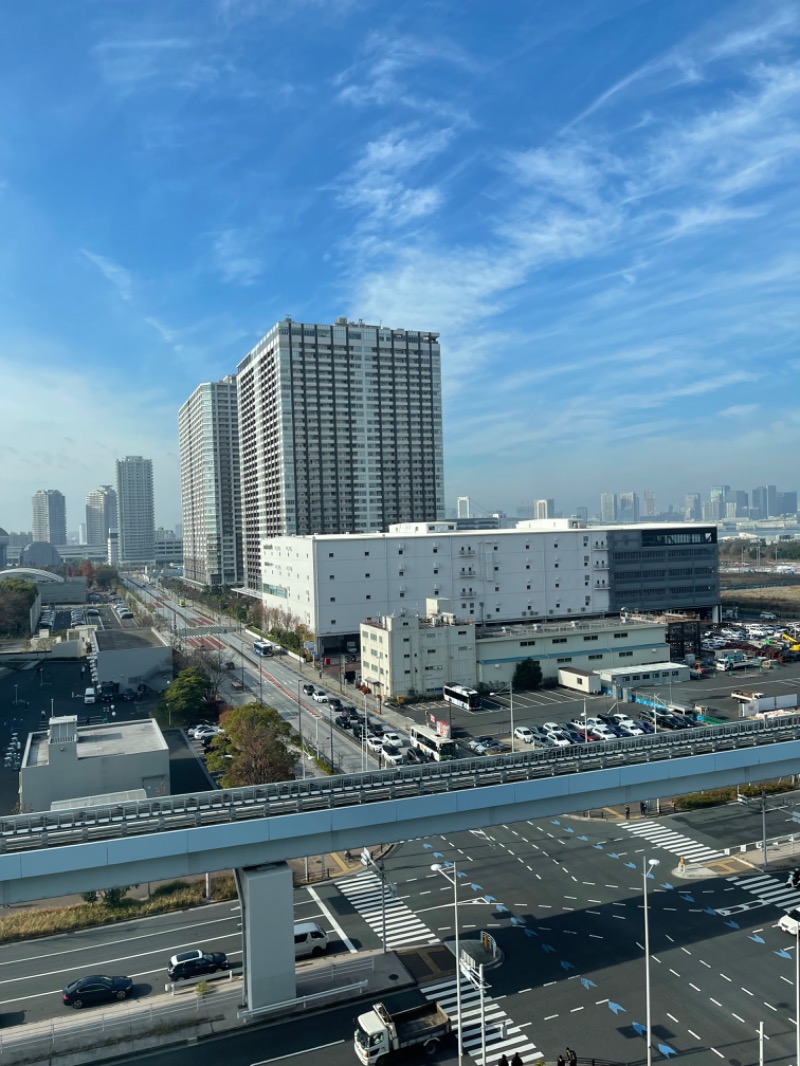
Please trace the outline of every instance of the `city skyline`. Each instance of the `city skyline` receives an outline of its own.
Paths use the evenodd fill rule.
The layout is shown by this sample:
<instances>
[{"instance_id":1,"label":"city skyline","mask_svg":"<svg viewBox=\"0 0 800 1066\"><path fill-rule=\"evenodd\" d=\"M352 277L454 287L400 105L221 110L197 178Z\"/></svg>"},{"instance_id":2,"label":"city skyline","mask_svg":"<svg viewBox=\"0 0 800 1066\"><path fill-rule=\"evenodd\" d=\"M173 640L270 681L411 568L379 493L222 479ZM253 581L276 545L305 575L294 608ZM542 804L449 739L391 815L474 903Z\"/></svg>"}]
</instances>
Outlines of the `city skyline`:
<instances>
[{"instance_id":1,"label":"city skyline","mask_svg":"<svg viewBox=\"0 0 800 1066\"><path fill-rule=\"evenodd\" d=\"M332 321L339 315L441 334L446 501L465 493L512 515L521 499L552 498L595 511L598 483L646 486L658 499L679 502L691 485L777 483L773 426L779 426L784 454L800 447L800 419L791 400L797 368L797 167L800 83L800 10L784 3L634 5L614 0L537 8L513 2L498 15L451 2L389 10L370 0L277 6L256 0L143 0L139 5L56 5L44 25L30 6L16 5L6 16L3 86L2 132L16 150L0 163L0 200L7 256L0 265L1 415L7 443L1 520L7 528L27 527L30 496L40 485L58 485L73 508L110 475L91 453L156 455L156 523L173 528L180 518L177 410L199 382L226 377L276 320Z\"/></svg>"}]
</instances>

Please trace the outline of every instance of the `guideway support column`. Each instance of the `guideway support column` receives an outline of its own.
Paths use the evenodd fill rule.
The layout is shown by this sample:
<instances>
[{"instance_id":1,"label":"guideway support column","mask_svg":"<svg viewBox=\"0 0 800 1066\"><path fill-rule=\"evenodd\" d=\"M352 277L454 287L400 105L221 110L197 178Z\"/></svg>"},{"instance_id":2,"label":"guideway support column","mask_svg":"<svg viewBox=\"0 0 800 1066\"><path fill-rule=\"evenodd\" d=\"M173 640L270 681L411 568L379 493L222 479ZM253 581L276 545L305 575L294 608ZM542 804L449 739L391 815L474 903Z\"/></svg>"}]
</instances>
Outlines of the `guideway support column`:
<instances>
[{"instance_id":1,"label":"guideway support column","mask_svg":"<svg viewBox=\"0 0 800 1066\"><path fill-rule=\"evenodd\" d=\"M282 862L258 867L239 868L234 871L241 910L243 961L244 1002L250 1011L295 998L296 988L293 925L293 887L292 874L288 864Z\"/></svg>"}]
</instances>

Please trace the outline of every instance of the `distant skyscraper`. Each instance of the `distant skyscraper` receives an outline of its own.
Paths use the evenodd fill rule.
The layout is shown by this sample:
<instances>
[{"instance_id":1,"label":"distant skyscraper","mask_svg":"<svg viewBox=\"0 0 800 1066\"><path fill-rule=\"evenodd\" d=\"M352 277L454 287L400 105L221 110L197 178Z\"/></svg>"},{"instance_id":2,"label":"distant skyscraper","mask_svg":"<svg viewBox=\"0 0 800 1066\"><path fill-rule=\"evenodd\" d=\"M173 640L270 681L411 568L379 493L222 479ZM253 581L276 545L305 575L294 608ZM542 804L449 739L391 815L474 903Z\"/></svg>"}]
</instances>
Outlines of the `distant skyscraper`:
<instances>
[{"instance_id":1,"label":"distant skyscraper","mask_svg":"<svg viewBox=\"0 0 800 1066\"><path fill-rule=\"evenodd\" d=\"M152 460L136 456L129 456L116 462L116 485L118 516L118 550L120 562L149 562L155 558L154 525L154 505Z\"/></svg>"},{"instance_id":2,"label":"distant skyscraper","mask_svg":"<svg viewBox=\"0 0 800 1066\"><path fill-rule=\"evenodd\" d=\"M767 485L767 517L777 516L780 512L778 508L778 493L775 485Z\"/></svg>"},{"instance_id":3,"label":"distant skyscraper","mask_svg":"<svg viewBox=\"0 0 800 1066\"><path fill-rule=\"evenodd\" d=\"M441 372L438 333L387 328L339 318L332 326L285 321L276 324L238 365L244 579L247 588L261 589L261 540L276 534L353 533L386 529L393 522L436 520L444 516Z\"/></svg>"},{"instance_id":4,"label":"distant skyscraper","mask_svg":"<svg viewBox=\"0 0 800 1066\"><path fill-rule=\"evenodd\" d=\"M59 490L39 490L34 495L32 501L32 532L34 541L46 542L55 545L65 546L67 542L65 497Z\"/></svg>"},{"instance_id":5,"label":"distant skyscraper","mask_svg":"<svg viewBox=\"0 0 800 1066\"><path fill-rule=\"evenodd\" d=\"M767 518L768 514L768 491L767 486L758 486L752 490L751 499L750 518L757 520L762 520Z\"/></svg>"},{"instance_id":6,"label":"distant skyscraper","mask_svg":"<svg viewBox=\"0 0 800 1066\"><path fill-rule=\"evenodd\" d=\"M555 507L553 498L547 498L545 499L537 499L535 502L535 519L545 519L555 517Z\"/></svg>"},{"instance_id":7,"label":"distant skyscraper","mask_svg":"<svg viewBox=\"0 0 800 1066\"><path fill-rule=\"evenodd\" d=\"M699 493L689 493L685 495L684 506L684 517L685 521L692 522L701 521L702 517L701 501L701 497Z\"/></svg>"},{"instance_id":8,"label":"distant skyscraper","mask_svg":"<svg viewBox=\"0 0 800 1066\"><path fill-rule=\"evenodd\" d=\"M117 527L117 493L111 485L104 485L89 493L86 498L86 543L90 546L107 546L109 532Z\"/></svg>"},{"instance_id":9,"label":"distant skyscraper","mask_svg":"<svg viewBox=\"0 0 800 1066\"><path fill-rule=\"evenodd\" d=\"M601 493L600 503L601 501L601 519L603 523L616 522L618 510L617 499L617 493Z\"/></svg>"},{"instance_id":10,"label":"distant skyscraper","mask_svg":"<svg viewBox=\"0 0 800 1066\"><path fill-rule=\"evenodd\" d=\"M639 521L640 514L639 497L635 492L627 492L619 494L617 516L618 521L625 523L635 523Z\"/></svg>"},{"instance_id":11,"label":"distant skyscraper","mask_svg":"<svg viewBox=\"0 0 800 1066\"><path fill-rule=\"evenodd\" d=\"M575 517L580 521L586 523L588 522L588 508L584 506L580 506L576 508Z\"/></svg>"},{"instance_id":12,"label":"distant skyscraper","mask_svg":"<svg viewBox=\"0 0 800 1066\"><path fill-rule=\"evenodd\" d=\"M648 518L656 515L655 493L650 490L645 490L643 494L644 506L644 515Z\"/></svg>"},{"instance_id":13,"label":"distant skyscraper","mask_svg":"<svg viewBox=\"0 0 800 1066\"><path fill-rule=\"evenodd\" d=\"M744 518L748 517L749 511L749 494L745 491L737 490L733 493L736 509L736 518L740 517Z\"/></svg>"},{"instance_id":14,"label":"distant skyscraper","mask_svg":"<svg viewBox=\"0 0 800 1066\"><path fill-rule=\"evenodd\" d=\"M200 384L179 410L179 435L184 578L195 584L205 586L231 586L241 581L240 477L237 390L235 376L231 375L220 381Z\"/></svg>"},{"instance_id":15,"label":"distant skyscraper","mask_svg":"<svg viewBox=\"0 0 800 1066\"><path fill-rule=\"evenodd\" d=\"M797 513L798 507L798 495L797 491L790 491L786 492L779 492L777 495L777 513L780 515L793 515Z\"/></svg>"}]
</instances>

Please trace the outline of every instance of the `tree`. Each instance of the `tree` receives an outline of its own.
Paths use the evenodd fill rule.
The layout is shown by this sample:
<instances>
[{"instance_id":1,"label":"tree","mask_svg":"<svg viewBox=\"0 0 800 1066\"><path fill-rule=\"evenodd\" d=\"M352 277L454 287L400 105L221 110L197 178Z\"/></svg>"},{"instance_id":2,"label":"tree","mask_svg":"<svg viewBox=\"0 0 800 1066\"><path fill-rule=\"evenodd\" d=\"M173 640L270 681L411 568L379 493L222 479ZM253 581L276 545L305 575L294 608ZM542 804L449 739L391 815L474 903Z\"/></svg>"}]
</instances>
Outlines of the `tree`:
<instances>
[{"instance_id":1,"label":"tree","mask_svg":"<svg viewBox=\"0 0 800 1066\"><path fill-rule=\"evenodd\" d=\"M190 667L181 671L164 692L157 710L157 716L163 725L165 716L167 725L187 725L191 719L198 716L205 709L210 687L209 678L199 667Z\"/></svg>"},{"instance_id":2,"label":"tree","mask_svg":"<svg viewBox=\"0 0 800 1066\"><path fill-rule=\"evenodd\" d=\"M35 585L27 581L16 578L8 578L0 582L0 636L7 637L15 637L28 636L30 632L30 610L36 598L37 590Z\"/></svg>"},{"instance_id":3,"label":"tree","mask_svg":"<svg viewBox=\"0 0 800 1066\"><path fill-rule=\"evenodd\" d=\"M78 574L86 578L87 584L89 587L93 584L95 571L95 565L89 560L84 559L80 562L77 569Z\"/></svg>"},{"instance_id":4,"label":"tree","mask_svg":"<svg viewBox=\"0 0 800 1066\"><path fill-rule=\"evenodd\" d=\"M288 744L298 740L288 723L283 720L274 708L252 703L225 711L220 722L225 731L214 739L206 762L211 772L222 773L221 784L226 788L290 780L294 779L294 757Z\"/></svg>"},{"instance_id":5,"label":"tree","mask_svg":"<svg viewBox=\"0 0 800 1066\"><path fill-rule=\"evenodd\" d=\"M106 589L117 584L119 577L117 569L112 566L101 564L96 567L94 571L94 582L96 586Z\"/></svg>"},{"instance_id":6,"label":"tree","mask_svg":"<svg viewBox=\"0 0 800 1066\"><path fill-rule=\"evenodd\" d=\"M189 664L198 669L208 678L210 691L218 696L220 683L227 671L223 664L222 650L212 651L205 648L197 648L192 650L188 658Z\"/></svg>"},{"instance_id":7,"label":"tree","mask_svg":"<svg viewBox=\"0 0 800 1066\"><path fill-rule=\"evenodd\" d=\"M538 661L528 658L518 663L515 669L513 677L513 686L515 691L529 691L537 689L542 686L542 673L540 664Z\"/></svg>"}]
</instances>

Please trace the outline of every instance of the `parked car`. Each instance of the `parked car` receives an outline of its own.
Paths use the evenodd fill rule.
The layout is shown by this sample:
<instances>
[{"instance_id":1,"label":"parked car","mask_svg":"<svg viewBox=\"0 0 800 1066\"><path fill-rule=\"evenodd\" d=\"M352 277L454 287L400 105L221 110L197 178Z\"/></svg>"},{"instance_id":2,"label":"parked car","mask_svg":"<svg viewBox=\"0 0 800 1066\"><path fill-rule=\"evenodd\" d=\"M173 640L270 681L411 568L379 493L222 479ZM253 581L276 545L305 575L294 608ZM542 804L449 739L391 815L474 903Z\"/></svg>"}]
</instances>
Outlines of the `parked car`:
<instances>
[{"instance_id":1,"label":"parked car","mask_svg":"<svg viewBox=\"0 0 800 1066\"><path fill-rule=\"evenodd\" d=\"M778 928L796 938L800 929L800 912L796 907L782 916L778 923Z\"/></svg>"},{"instance_id":2,"label":"parked car","mask_svg":"<svg viewBox=\"0 0 800 1066\"><path fill-rule=\"evenodd\" d=\"M131 993L134 984L130 977L121 976L91 975L79 979L65 986L62 992L62 1001L64 1005L79 1009L84 1006L102 1002L126 999Z\"/></svg>"},{"instance_id":3,"label":"parked car","mask_svg":"<svg viewBox=\"0 0 800 1066\"><path fill-rule=\"evenodd\" d=\"M535 736L529 727L525 726L519 726L514 729L514 737L528 744L533 744L535 740Z\"/></svg>"},{"instance_id":4,"label":"parked car","mask_svg":"<svg viewBox=\"0 0 800 1066\"><path fill-rule=\"evenodd\" d=\"M486 755L497 754L501 752L503 748L499 741L494 738L489 738L485 743L478 746L475 750L477 755Z\"/></svg>"},{"instance_id":5,"label":"parked car","mask_svg":"<svg viewBox=\"0 0 800 1066\"><path fill-rule=\"evenodd\" d=\"M315 691L313 684L306 683L302 686L302 690L304 694L309 695L313 695Z\"/></svg>"},{"instance_id":6,"label":"parked car","mask_svg":"<svg viewBox=\"0 0 800 1066\"><path fill-rule=\"evenodd\" d=\"M198 721L189 725L186 731L188 736L194 737L197 731L200 730L216 728L213 724L207 721Z\"/></svg>"},{"instance_id":7,"label":"parked car","mask_svg":"<svg viewBox=\"0 0 800 1066\"><path fill-rule=\"evenodd\" d=\"M383 734L383 745L388 748L398 749L403 747L403 739L397 732L388 732Z\"/></svg>"},{"instance_id":8,"label":"parked car","mask_svg":"<svg viewBox=\"0 0 800 1066\"><path fill-rule=\"evenodd\" d=\"M229 969L229 964L225 953L219 952L205 952L199 949L193 949L176 954L170 958L167 971L170 980L174 981L217 972Z\"/></svg>"},{"instance_id":9,"label":"parked car","mask_svg":"<svg viewBox=\"0 0 800 1066\"><path fill-rule=\"evenodd\" d=\"M383 743L381 738L373 735L368 735L366 739L366 745L369 750L374 753L383 752Z\"/></svg>"},{"instance_id":10,"label":"parked car","mask_svg":"<svg viewBox=\"0 0 800 1066\"><path fill-rule=\"evenodd\" d=\"M318 690L311 693L313 700L318 703L328 703L328 696L324 691Z\"/></svg>"},{"instance_id":11,"label":"parked car","mask_svg":"<svg viewBox=\"0 0 800 1066\"><path fill-rule=\"evenodd\" d=\"M469 749L474 751L490 742L491 742L495 739L489 735L484 735L475 737L470 740L467 745Z\"/></svg>"}]
</instances>

